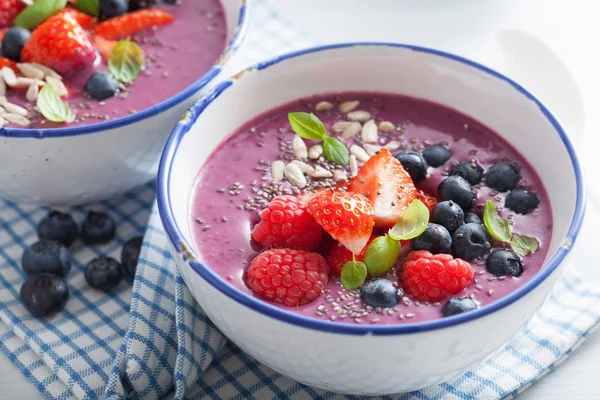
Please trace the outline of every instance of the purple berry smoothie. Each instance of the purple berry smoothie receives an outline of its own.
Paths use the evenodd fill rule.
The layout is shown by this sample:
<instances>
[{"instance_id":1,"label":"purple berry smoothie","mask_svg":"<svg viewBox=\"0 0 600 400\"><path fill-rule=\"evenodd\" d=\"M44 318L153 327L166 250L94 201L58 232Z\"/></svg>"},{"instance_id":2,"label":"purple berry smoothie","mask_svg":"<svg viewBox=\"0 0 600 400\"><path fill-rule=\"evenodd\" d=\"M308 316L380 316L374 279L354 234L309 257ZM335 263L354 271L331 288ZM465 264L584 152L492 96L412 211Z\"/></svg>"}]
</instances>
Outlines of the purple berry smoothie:
<instances>
[{"instance_id":1,"label":"purple berry smoothie","mask_svg":"<svg viewBox=\"0 0 600 400\"><path fill-rule=\"evenodd\" d=\"M64 82L69 91L69 96L65 99L77 113L77 120L69 124L49 122L33 109L34 104L25 99L25 90L7 89L7 101L20 105L30 110L31 128L50 128L80 126L120 118L145 109L176 95L197 80L213 65L225 48L227 30L223 8L218 0L182 0L173 5L159 1L157 6L175 17L175 22L136 34L133 38L144 51L146 63L144 69L137 78L116 96L100 102L87 96L84 89L87 79L96 72L108 69L106 62L98 58L94 67L79 72L74 76L64 77ZM23 127L8 123L6 127Z\"/></svg>"},{"instance_id":2,"label":"purple berry smoothie","mask_svg":"<svg viewBox=\"0 0 600 400\"><path fill-rule=\"evenodd\" d=\"M243 281L244 270L260 250L256 243L251 243L251 230L259 220L258 214L273 196L271 188L270 163L279 159L292 160L291 142L295 134L291 129L287 116L289 112L312 112L320 118L330 135L333 123L345 120L345 115L338 110L339 103L350 100L360 100L359 109L369 111L376 122L389 121L397 128L391 133L379 132L379 144L385 144L392 140L400 142L400 149L421 150L430 145L442 143L449 147L453 157L439 168L429 167L430 178L416 186L432 194L453 164L473 159L486 170L498 161L509 160L521 167L521 178L518 187L523 187L538 193L540 206L528 215L519 215L504 207L504 199L508 193L498 193L483 185L476 185L477 205L473 210L482 216L484 203L488 198L495 203L501 216L512 221L513 232L534 237L539 241L540 247L536 252L523 258L523 274L518 277L497 278L487 272L483 261L472 262L475 278L467 288L453 297L471 297L482 307L510 293L530 279L541 267L546 257L551 239L552 220L550 203L543 184L531 165L508 143L484 125L452 109L424 100L401 96L376 93L342 93L299 100L282 106L257 117L234 132L213 152L198 174L190 205L190 223L195 248L204 263L241 291L253 294ZM291 312L319 319L345 323L391 324L408 323L442 318L442 304L412 301L409 297L402 297L396 307L381 310L368 307L359 299L358 291L345 291L337 279L330 279L322 296L313 302L302 306L290 307L276 303L270 303ZM315 105L324 99L335 105L327 112L315 112ZM298 190L286 182L278 189L285 194L298 194ZM399 260L399 265L410 249L405 245ZM356 138L344 140L347 145L353 144ZM350 310L340 315L339 309ZM502 248L501 244L496 243L493 248ZM391 279L398 279L390 272Z\"/></svg>"}]
</instances>

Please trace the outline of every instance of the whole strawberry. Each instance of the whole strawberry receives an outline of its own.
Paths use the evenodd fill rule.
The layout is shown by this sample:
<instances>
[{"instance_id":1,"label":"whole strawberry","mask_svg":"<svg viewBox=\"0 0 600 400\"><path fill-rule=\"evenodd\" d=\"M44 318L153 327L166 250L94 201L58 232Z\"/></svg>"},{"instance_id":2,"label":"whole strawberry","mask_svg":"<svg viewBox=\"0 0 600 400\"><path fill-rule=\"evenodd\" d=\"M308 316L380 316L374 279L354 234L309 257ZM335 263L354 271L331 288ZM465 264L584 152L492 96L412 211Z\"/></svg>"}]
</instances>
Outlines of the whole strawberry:
<instances>
[{"instance_id":1,"label":"whole strawberry","mask_svg":"<svg viewBox=\"0 0 600 400\"><path fill-rule=\"evenodd\" d=\"M271 201L268 207L261 212L261 219L260 223L256 225L251 235L253 240L266 247L284 247L298 249L303 249L311 251L318 247L322 238L322 229L308 212L300 199L294 196L278 196Z\"/></svg>"},{"instance_id":2,"label":"whole strawberry","mask_svg":"<svg viewBox=\"0 0 600 400\"><path fill-rule=\"evenodd\" d=\"M471 265L465 261L459 258L454 258L448 254L438 254L434 255L428 251L422 250L410 252L404 262L403 267L400 273L403 288L405 292L417 300L436 302L446 298L465 289L472 280L474 275Z\"/></svg>"},{"instance_id":3,"label":"whole strawberry","mask_svg":"<svg viewBox=\"0 0 600 400\"><path fill-rule=\"evenodd\" d=\"M0 0L0 28L9 27L13 25L13 20L26 6L25 2L21 0Z\"/></svg>"},{"instance_id":4,"label":"whole strawberry","mask_svg":"<svg viewBox=\"0 0 600 400\"><path fill-rule=\"evenodd\" d=\"M246 282L249 288L257 295L265 299L291 306L296 306L310 303L320 296L328 281L328 268L325 259L317 253L313 253L302 250L282 249L270 249L258 255L251 263L246 272Z\"/></svg>"}]
</instances>

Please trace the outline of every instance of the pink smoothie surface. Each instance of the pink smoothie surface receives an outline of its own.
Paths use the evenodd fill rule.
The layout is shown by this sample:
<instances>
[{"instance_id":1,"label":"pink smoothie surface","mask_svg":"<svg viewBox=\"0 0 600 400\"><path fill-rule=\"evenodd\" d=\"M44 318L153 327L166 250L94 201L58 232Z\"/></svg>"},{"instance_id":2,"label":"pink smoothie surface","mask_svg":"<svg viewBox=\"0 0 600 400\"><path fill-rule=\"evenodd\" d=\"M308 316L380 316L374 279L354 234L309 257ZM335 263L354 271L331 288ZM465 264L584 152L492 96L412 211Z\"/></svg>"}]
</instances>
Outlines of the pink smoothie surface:
<instances>
[{"instance_id":1,"label":"pink smoothie surface","mask_svg":"<svg viewBox=\"0 0 600 400\"><path fill-rule=\"evenodd\" d=\"M503 160L510 160L521 168L521 180L518 186L534 191L540 198L540 206L528 215L517 214L504 207L504 199L507 193L498 193L482 184L474 187L477 193L477 206L472 209L482 216L484 203L488 198L496 204L501 216L512 221L513 232L534 237L539 241L540 247L536 252L523 258L523 274L518 277L497 278L487 272L483 261L471 262L475 275L474 281L455 297L471 297L482 307L516 290L536 274L545 260L551 240L552 228L551 206L543 184L531 165L512 146L486 126L455 110L424 100L401 96L377 93L345 93L337 95L327 95L295 101L265 113L248 122L223 141L207 160L197 176L190 205L190 223L195 249L204 263L237 289L252 295L244 280L244 270L261 249L257 244L251 242L251 230L260 218L258 214L265 203L256 198L270 198L270 163L279 159L290 159L291 142L295 134L291 129L287 115L291 112L315 112L330 133L332 124L346 119L337 106L346 100L360 100L359 109L369 111L376 121L390 121L397 127L393 134L379 134L379 143L384 144L391 140L401 141L403 149L421 150L430 145L442 143L449 147L453 158L438 168L429 167L430 178L417 186L432 194L453 164L473 159L486 170L492 165ZM314 302L301 306L291 307L276 303L271 304L288 311L309 317L343 323L394 324L410 323L442 318L441 310L445 302L437 303L416 302L404 295L396 307L385 309L369 309L359 298L357 291L345 291L337 279L330 279L323 294ZM324 99L336 105L331 111L316 113L313 106ZM339 306L353 311L354 317L339 318ZM297 193L286 182L281 189L284 193ZM404 245L398 266L409 250L409 245ZM397 281L392 269L388 277ZM501 243L495 243L494 248L502 248ZM345 142L350 145L354 139L349 139Z\"/></svg>"},{"instance_id":2,"label":"pink smoothie surface","mask_svg":"<svg viewBox=\"0 0 600 400\"><path fill-rule=\"evenodd\" d=\"M96 72L108 69L107 64L98 57L94 67L79 72L74 76L63 77L70 95L65 99L77 113L77 120L72 123L54 123L42 119L41 115L35 111L30 112L32 123L31 128L42 128L69 127L90 124L120 118L145 109L161 102L177 94L193 83L209 70L225 49L227 30L223 8L218 0L183 0L174 5L165 4L161 0L157 7L164 10L174 16L175 21L170 24L147 30L136 35L132 39L138 43L145 53L145 66L139 76L122 91L115 96L103 101L97 101L86 95L84 89L87 79ZM25 90L10 89L6 92L8 101L21 105L31 110L35 104L25 99Z\"/></svg>"}]
</instances>

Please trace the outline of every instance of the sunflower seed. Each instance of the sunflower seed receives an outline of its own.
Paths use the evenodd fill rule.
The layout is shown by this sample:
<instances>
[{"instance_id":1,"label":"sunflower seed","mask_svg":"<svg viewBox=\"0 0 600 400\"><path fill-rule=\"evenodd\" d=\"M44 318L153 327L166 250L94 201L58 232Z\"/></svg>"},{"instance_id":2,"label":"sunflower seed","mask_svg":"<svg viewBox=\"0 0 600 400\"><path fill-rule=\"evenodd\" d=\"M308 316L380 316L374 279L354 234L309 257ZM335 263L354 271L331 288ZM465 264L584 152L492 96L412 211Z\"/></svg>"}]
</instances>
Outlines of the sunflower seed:
<instances>
[{"instance_id":1,"label":"sunflower seed","mask_svg":"<svg viewBox=\"0 0 600 400\"><path fill-rule=\"evenodd\" d=\"M394 126L391 122L387 121L381 121L379 124L379 130L385 133L393 133L394 131Z\"/></svg>"},{"instance_id":2,"label":"sunflower seed","mask_svg":"<svg viewBox=\"0 0 600 400\"><path fill-rule=\"evenodd\" d=\"M55 71L51 68L41 64L35 63L31 63L31 65L43 71L47 77L49 76L57 79L62 80L62 76Z\"/></svg>"},{"instance_id":3,"label":"sunflower seed","mask_svg":"<svg viewBox=\"0 0 600 400\"><path fill-rule=\"evenodd\" d=\"M17 66L24 77L41 80L45 78L45 72L39 68L31 64L27 63L18 63Z\"/></svg>"},{"instance_id":4,"label":"sunflower seed","mask_svg":"<svg viewBox=\"0 0 600 400\"><path fill-rule=\"evenodd\" d=\"M374 155L381 150L381 146L380 146L367 143L363 144L363 147L369 156L373 156Z\"/></svg>"},{"instance_id":5,"label":"sunflower seed","mask_svg":"<svg viewBox=\"0 0 600 400\"><path fill-rule=\"evenodd\" d=\"M356 122L350 122L342 133L341 136L344 138L351 138L355 136L361 131L361 127L360 123Z\"/></svg>"},{"instance_id":6,"label":"sunflower seed","mask_svg":"<svg viewBox=\"0 0 600 400\"><path fill-rule=\"evenodd\" d=\"M348 113L350 112L360 105L360 101L356 100L352 101L347 101L340 104L339 109L342 113Z\"/></svg>"},{"instance_id":7,"label":"sunflower seed","mask_svg":"<svg viewBox=\"0 0 600 400\"><path fill-rule=\"evenodd\" d=\"M325 101L320 101L322 102L317 103L315 107L315 110L319 112L322 112L330 110L333 106L334 105L329 102Z\"/></svg>"},{"instance_id":8,"label":"sunflower seed","mask_svg":"<svg viewBox=\"0 0 600 400\"><path fill-rule=\"evenodd\" d=\"M353 154L352 153L349 157L349 165L351 177L355 177L357 175L358 169L357 160L355 155Z\"/></svg>"},{"instance_id":9,"label":"sunflower seed","mask_svg":"<svg viewBox=\"0 0 600 400\"><path fill-rule=\"evenodd\" d=\"M322 145L318 144L311 146L308 150L308 158L313 159L317 159L322 155L323 151Z\"/></svg>"},{"instance_id":10,"label":"sunflower seed","mask_svg":"<svg viewBox=\"0 0 600 400\"><path fill-rule=\"evenodd\" d=\"M32 84L28 87L26 94L26 99L31 102L33 102L37 100L39 91L39 87L37 82L40 82L36 79L34 79Z\"/></svg>"},{"instance_id":11,"label":"sunflower seed","mask_svg":"<svg viewBox=\"0 0 600 400\"><path fill-rule=\"evenodd\" d=\"M400 148L401 144L399 141L389 141L384 147L391 151L393 151L399 148Z\"/></svg>"},{"instance_id":12,"label":"sunflower seed","mask_svg":"<svg viewBox=\"0 0 600 400\"><path fill-rule=\"evenodd\" d=\"M292 163L298 166L303 173L309 175L313 174L314 172L314 168L310 165L304 162L297 160L293 160Z\"/></svg>"},{"instance_id":13,"label":"sunflower seed","mask_svg":"<svg viewBox=\"0 0 600 400\"><path fill-rule=\"evenodd\" d=\"M19 77L16 79L16 83L14 86L18 88L26 88L33 84L34 80L35 79L24 77Z\"/></svg>"},{"instance_id":14,"label":"sunflower seed","mask_svg":"<svg viewBox=\"0 0 600 400\"><path fill-rule=\"evenodd\" d=\"M370 157L368 153L361 147L357 145L352 145L350 148L350 153L354 155L359 161L364 162L368 161Z\"/></svg>"},{"instance_id":15,"label":"sunflower seed","mask_svg":"<svg viewBox=\"0 0 600 400\"><path fill-rule=\"evenodd\" d=\"M346 116L348 121L354 121L362 123L364 123L371 119L371 115L368 111L360 110L356 110L358 111L353 111L348 113Z\"/></svg>"},{"instance_id":16,"label":"sunflower seed","mask_svg":"<svg viewBox=\"0 0 600 400\"><path fill-rule=\"evenodd\" d=\"M2 75L7 86L13 87L16 85L17 79L15 72L10 67L6 66L1 69L2 73Z\"/></svg>"},{"instance_id":17,"label":"sunflower seed","mask_svg":"<svg viewBox=\"0 0 600 400\"><path fill-rule=\"evenodd\" d=\"M272 162L271 169L271 173L273 181L274 182L281 182L284 176L284 162L280 160L279 160Z\"/></svg>"},{"instance_id":18,"label":"sunflower seed","mask_svg":"<svg viewBox=\"0 0 600 400\"><path fill-rule=\"evenodd\" d=\"M30 125L31 121L29 119L22 115L11 113L1 113L0 117L4 118L8 122L23 126L27 126Z\"/></svg>"},{"instance_id":19,"label":"sunflower seed","mask_svg":"<svg viewBox=\"0 0 600 400\"><path fill-rule=\"evenodd\" d=\"M6 92L6 84L3 78L0 73L0 96L5 96Z\"/></svg>"},{"instance_id":20,"label":"sunflower seed","mask_svg":"<svg viewBox=\"0 0 600 400\"><path fill-rule=\"evenodd\" d=\"M333 173L330 171L318 165L314 167L314 171L311 177L316 178L329 178L333 177Z\"/></svg>"},{"instance_id":21,"label":"sunflower seed","mask_svg":"<svg viewBox=\"0 0 600 400\"><path fill-rule=\"evenodd\" d=\"M6 123L7 122L4 118L0 117L0 126L4 126Z\"/></svg>"},{"instance_id":22,"label":"sunflower seed","mask_svg":"<svg viewBox=\"0 0 600 400\"><path fill-rule=\"evenodd\" d=\"M308 152L307 147L304 141L300 136L296 135L292 141L292 146L294 154L297 158L302 159L306 159L308 156Z\"/></svg>"},{"instance_id":23,"label":"sunflower seed","mask_svg":"<svg viewBox=\"0 0 600 400\"><path fill-rule=\"evenodd\" d=\"M348 180L348 178L346 172L342 170L337 169L333 171L333 177L336 182L344 182Z\"/></svg>"},{"instance_id":24,"label":"sunflower seed","mask_svg":"<svg viewBox=\"0 0 600 400\"><path fill-rule=\"evenodd\" d=\"M0 97L0 106L4 107L8 113L14 114L18 114L24 116L28 115L28 111L24 108L20 106L11 103L7 101L5 97Z\"/></svg>"},{"instance_id":25,"label":"sunflower seed","mask_svg":"<svg viewBox=\"0 0 600 400\"><path fill-rule=\"evenodd\" d=\"M289 163L284 168L284 174L285 176L291 184L299 188L305 187L307 182L305 177L299 167L295 164Z\"/></svg>"},{"instance_id":26,"label":"sunflower seed","mask_svg":"<svg viewBox=\"0 0 600 400\"><path fill-rule=\"evenodd\" d=\"M62 80L56 78L52 76L46 76L46 82L54 88L59 95L60 97L64 97L68 95L68 91Z\"/></svg>"},{"instance_id":27,"label":"sunflower seed","mask_svg":"<svg viewBox=\"0 0 600 400\"><path fill-rule=\"evenodd\" d=\"M373 143L377 142L378 133L378 129L376 124L375 124L374 120L371 119L368 121L362 126L361 135L364 143Z\"/></svg>"},{"instance_id":28,"label":"sunflower seed","mask_svg":"<svg viewBox=\"0 0 600 400\"><path fill-rule=\"evenodd\" d=\"M340 121L335 123L334 123L331 128L331 131L335 134L341 134L347 127L352 122L344 121Z\"/></svg>"}]
</instances>

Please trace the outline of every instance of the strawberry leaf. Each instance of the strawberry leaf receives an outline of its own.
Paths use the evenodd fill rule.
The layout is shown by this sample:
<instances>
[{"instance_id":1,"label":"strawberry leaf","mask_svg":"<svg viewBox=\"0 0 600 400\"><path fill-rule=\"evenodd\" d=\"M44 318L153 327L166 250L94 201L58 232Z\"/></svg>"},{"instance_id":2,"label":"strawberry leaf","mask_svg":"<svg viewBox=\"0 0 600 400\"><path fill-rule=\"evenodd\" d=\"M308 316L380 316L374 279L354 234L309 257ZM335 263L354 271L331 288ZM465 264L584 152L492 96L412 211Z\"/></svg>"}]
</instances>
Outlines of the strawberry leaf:
<instances>
[{"instance_id":1,"label":"strawberry leaf","mask_svg":"<svg viewBox=\"0 0 600 400\"><path fill-rule=\"evenodd\" d=\"M340 280L343 286L347 290L352 290L357 288L361 286L364 282L366 278L367 274L367 269L365 264L359 261L347 261L344 265L341 271Z\"/></svg>"},{"instance_id":2,"label":"strawberry leaf","mask_svg":"<svg viewBox=\"0 0 600 400\"><path fill-rule=\"evenodd\" d=\"M420 199L413 200L400 219L389 231L389 235L392 239L399 240L408 240L416 237L422 234L427 227L430 215L429 210Z\"/></svg>"},{"instance_id":3,"label":"strawberry leaf","mask_svg":"<svg viewBox=\"0 0 600 400\"><path fill-rule=\"evenodd\" d=\"M383 274L391 269L394 265L400 253L401 249L399 241L393 239L387 235L383 235L373 240L369 245L365 254L364 262L368 272L372 276L377 276Z\"/></svg>"},{"instance_id":4,"label":"strawberry leaf","mask_svg":"<svg viewBox=\"0 0 600 400\"><path fill-rule=\"evenodd\" d=\"M342 166L347 165L349 161L348 152L347 148L338 139L330 137L327 137L322 140L323 153L328 160L334 163Z\"/></svg>"},{"instance_id":5,"label":"strawberry leaf","mask_svg":"<svg viewBox=\"0 0 600 400\"><path fill-rule=\"evenodd\" d=\"M136 79L142 69L144 58L141 48L135 43L128 40L123 41L119 41L110 54L108 64L110 72L120 81L124 83L129 83Z\"/></svg>"},{"instance_id":6,"label":"strawberry leaf","mask_svg":"<svg viewBox=\"0 0 600 400\"><path fill-rule=\"evenodd\" d=\"M499 215L494 204L491 200L487 200L484 211L484 223L487 229L492 236L496 239L503 242L510 242L512 233L510 224L508 220L501 217Z\"/></svg>"},{"instance_id":7,"label":"strawberry leaf","mask_svg":"<svg viewBox=\"0 0 600 400\"><path fill-rule=\"evenodd\" d=\"M100 12L100 1L98 0L78 0L76 4L76 7L78 10L83 12L94 17L98 17Z\"/></svg>"},{"instance_id":8,"label":"strawberry leaf","mask_svg":"<svg viewBox=\"0 0 600 400\"><path fill-rule=\"evenodd\" d=\"M75 121L76 113L67 103L62 100L57 92L52 85L47 84L39 91L37 102L37 107L42 115L47 119L53 122L65 122L69 123Z\"/></svg>"},{"instance_id":9,"label":"strawberry leaf","mask_svg":"<svg viewBox=\"0 0 600 400\"><path fill-rule=\"evenodd\" d=\"M314 114L301 112L288 113L288 118L291 126L295 133L304 139L315 140L324 140L327 136L324 125L322 123Z\"/></svg>"},{"instance_id":10,"label":"strawberry leaf","mask_svg":"<svg viewBox=\"0 0 600 400\"><path fill-rule=\"evenodd\" d=\"M535 238L523 235L518 234L514 234L510 242L513 251L518 255L522 257L534 252L538 249L539 245L538 241Z\"/></svg>"},{"instance_id":11,"label":"strawberry leaf","mask_svg":"<svg viewBox=\"0 0 600 400\"><path fill-rule=\"evenodd\" d=\"M66 6L68 0L37 0L27 7L16 16L13 22L14 26L24 27L25 28L31 30L62 9Z\"/></svg>"}]
</instances>

